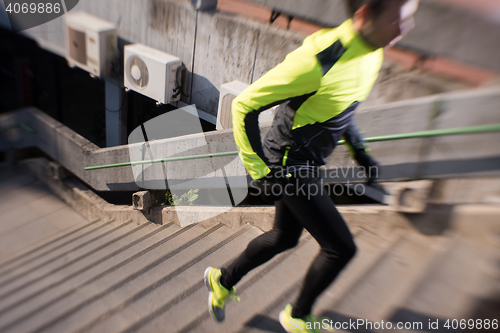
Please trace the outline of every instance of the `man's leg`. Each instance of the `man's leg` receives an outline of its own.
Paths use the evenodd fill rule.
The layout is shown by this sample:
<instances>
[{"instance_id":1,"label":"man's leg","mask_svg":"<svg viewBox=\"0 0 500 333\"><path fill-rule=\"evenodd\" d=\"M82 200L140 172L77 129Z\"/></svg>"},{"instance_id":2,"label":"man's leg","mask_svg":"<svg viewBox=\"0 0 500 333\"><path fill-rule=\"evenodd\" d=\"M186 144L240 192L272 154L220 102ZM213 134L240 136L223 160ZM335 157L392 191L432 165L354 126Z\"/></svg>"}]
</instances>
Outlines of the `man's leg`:
<instances>
[{"instance_id":1,"label":"man's leg","mask_svg":"<svg viewBox=\"0 0 500 333\"><path fill-rule=\"evenodd\" d=\"M294 214L300 222L316 240L321 247L320 252L311 264L301 291L296 301L293 305L292 317L301 318L310 313L313 304L316 299L329 285L355 254L356 248L351 234L345 222L326 192L322 190L322 185L319 179L313 178L298 179L308 191L287 197L282 200ZM318 192L314 189L316 185Z\"/></svg>"},{"instance_id":2,"label":"man's leg","mask_svg":"<svg viewBox=\"0 0 500 333\"><path fill-rule=\"evenodd\" d=\"M204 279L205 283L209 291L209 310L213 317L217 321L223 321L225 317L225 305L228 297L237 298L234 294L234 290L233 286L249 271L267 261L277 254L296 245L299 238L303 230L302 226L296 219L285 204L279 201L276 204L275 222L272 230L263 234L251 241L241 255L227 267L220 270L215 268L209 267L205 270Z\"/></svg>"},{"instance_id":3,"label":"man's leg","mask_svg":"<svg viewBox=\"0 0 500 333\"><path fill-rule=\"evenodd\" d=\"M290 210L283 200L279 200L276 204L275 220L273 229L257 237L250 242L242 254L226 268L222 268L221 284L229 290L247 273L256 267L268 261L277 254L295 246L303 230L302 226Z\"/></svg>"}]
</instances>

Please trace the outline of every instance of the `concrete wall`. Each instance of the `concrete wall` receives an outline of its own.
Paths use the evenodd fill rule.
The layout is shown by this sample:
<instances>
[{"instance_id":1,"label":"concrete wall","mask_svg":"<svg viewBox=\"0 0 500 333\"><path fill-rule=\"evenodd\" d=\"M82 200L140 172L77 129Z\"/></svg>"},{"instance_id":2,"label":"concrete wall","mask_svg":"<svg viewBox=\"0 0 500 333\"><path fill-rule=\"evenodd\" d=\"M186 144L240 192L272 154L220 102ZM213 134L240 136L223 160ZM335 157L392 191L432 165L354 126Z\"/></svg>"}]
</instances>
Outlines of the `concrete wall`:
<instances>
[{"instance_id":1,"label":"concrete wall","mask_svg":"<svg viewBox=\"0 0 500 333\"><path fill-rule=\"evenodd\" d=\"M429 55L441 55L500 71L500 45L497 40L500 33L500 21L496 21L479 13L434 0L420 0L420 7L415 17L416 27L400 42L400 46L415 49ZM247 0L246 1L258 3L285 13L290 14L328 26L338 26L347 16L344 0Z\"/></svg>"},{"instance_id":2,"label":"concrete wall","mask_svg":"<svg viewBox=\"0 0 500 333\"><path fill-rule=\"evenodd\" d=\"M274 27L218 12L196 12L188 2L171 0L85 0L78 3L74 10L82 10L116 24L118 28L118 42L122 59L124 45L138 42L180 57L190 72L190 97L184 101L216 116L219 96L219 89L222 84L235 80L251 83L268 70L283 60L288 53L300 45L304 36L290 33ZM28 36L34 38L43 46L54 52L64 56L63 22L61 16L53 21L23 32Z\"/></svg>"},{"instance_id":3,"label":"concrete wall","mask_svg":"<svg viewBox=\"0 0 500 333\"><path fill-rule=\"evenodd\" d=\"M134 161L212 153L235 152L236 147L231 129L151 141L146 145L140 142L132 145L101 149L37 109L29 108L21 111L0 116L0 128L22 122L34 129L36 133L28 133L19 128L13 129L0 133L0 150L15 148L38 147L91 187L100 191L136 190L142 188L158 189L158 183L165 188L165 178L169 180L168 187L187 188L226 188L226 179L233 188L246 187L246 172L237 155L160 163L85 171L83 167L104 165ZM498 176L500 171L500 132L449 136L430 138L416 138L392 141L375 142L370 145L373 156L381 163L381 180L405 180L467 176ZM357 114L356 118L358 125L368 137L428 130L500 123L498 108L500 104L500 88L491 88L480 90L445 94L390 104ZM340 146L328 160L326 182L363 181L363 177L359 177L346 147ZM181 185L187 179L198 179L194 182ZM356 172L342 175L344 169ZM269 128L262 128L263 135Z\"/></svg>"},{"instance_id":4,"label":"concrete wall","mask_svg":"<svg viewBox=\"0 0 500 333\"><path fill-rule=\"evenodd\" d=\"M280 12L328 26L336 26L342 23L348 16L344 0L310 0L306 1L298 0L246 0L249 2L253 2L261 4Z\"/></svg>"},{"instance_id":5,"label":"concrete wall","mask_svg":"<svg viewBox=\"0 0 500 333\"><path fill-rule=\"evenodd\" d=\"M383 164L381 171L382 177L394 180L450 177L453 173L493 175L500 169L500 146L496 143L500 141L500 133L487 133L483 134L456 135L427 138L419 138L369 143L373 156ZM444 94L388 104L383 107L369 108L357 114L356 119L359 128L363 130L365 137L373 137L391 134L402 133L500 123L500 115L497 110L500 103L500 97L498 87L488 89L474 90ZM346 147L338 147L337 151L328 160L327 167L348 166L354 164Z\"/></svg>"},{"instance_id":6,"label":"concrete wall","mask_svg":"<svg viewBox=\"0 0 500 333\"><path fill-rule=\"evenodd\" d=\"M287 54L301 45L304 35L267 24L219 12L196 12L188 2L177 0L85 0L78 3L74 10L82 10L107 20L116 24L118 28L119 46L123 58L123 45L139 42L175 55L180 57L190 71L190 97L183 100L187 103L194 104L200 109L216 116L218 103L220 86L235 79L250 84L284 59ZM368 107L394 101L450 91L469 87L464 84L445 79L432 77L416 70L404 70L386 61L379 79L371 95L365 104ZM64 57L63 23L62 16L52 21L23 32L38 41L40 45ZM345 12L330 4L339 2L331 0L324 4L325 14ZM310 7L317 12L326 0L316 0L318 4ZM495 57L494 51L483 56ZM497 43L489 43L490 47L496 47ZM489 36L489 29L484 36Z\"/></svg>"},{"instance_id":7,"label":"concrete wall","mask_svg":"<svg viewBox=\"0 0 500 333\"><path fill-rule=\"evenodd\" d=\"M442 55L497 71L500 71L500 45L498 36L500 35L500 21L494 21L486 18L477 13L431 0L421 0L421 5L415 17L416 28L403 39L400 46L416 49L430 55Z\"/></svg>"},{"instance_id":8,"label":"concrete wall","mask_svg":"<svg viewBox=\"0 0 500 333\"><path fill-rule=\"evenodd\" d=\"M194 68L193 92L192 103L202 109L212 112L218 107L218 90L221 85L234 79L245 82L252 82L256 49L258 44L259 32L258 26L253 24L242 24L235 18L226 15L198 12L198 30L196 42L196 54Z\"/></svg>"}]
</instances>

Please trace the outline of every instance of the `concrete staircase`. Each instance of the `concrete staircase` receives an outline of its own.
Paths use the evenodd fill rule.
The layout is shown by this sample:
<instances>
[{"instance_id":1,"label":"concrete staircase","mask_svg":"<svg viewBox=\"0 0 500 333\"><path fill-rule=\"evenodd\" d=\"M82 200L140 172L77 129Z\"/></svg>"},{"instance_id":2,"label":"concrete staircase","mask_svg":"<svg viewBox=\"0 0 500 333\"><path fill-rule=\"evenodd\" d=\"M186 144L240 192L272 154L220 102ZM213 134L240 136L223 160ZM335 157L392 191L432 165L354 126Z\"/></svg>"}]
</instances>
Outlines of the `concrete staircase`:
<instances>
[{"instance_id":1,"label":"concrete staircase","mask_svg":"<svg viewBox=\"0 0 500 333\"><path fill-rule=\"evenodd\" d=\"M222 224L195 224L182 228L172 223L162 225L97 220L76 223L6 255L0 261L0 332L283 332L278 321L278 312L296 296L307 268L319 249L316 243L306 232L297 247L279 255L247 275L236 287L242 302L229 301L226 320L223 324L214 323L207 309L207 292L202 279L206 266L220 266L229 262L245 248L248 242L263 232L250 224L232 229ZM359 249L355 258L338 279L318 300L314 310L315 315L327 316L339 325L360 319L378 322L422 323L424 330L428 330L428 322L439 320L440 331L449 331L442 327L448 319L491 319L498 315L500 282L499 230L496 222L498 207L488 210L461 212L460 216L452 216L451 227L439 236L426 236L409 225L393 228L388 232L381 217L380 228L383 232L354 223L350 225ZM0 177L0 187L5 188L13 182L29 182L28 178L12 171L8 177ZM360 326L355 329L351 326L336 331L383 331ZM0 226L5 233L10 222L2 216ZM473 235L466 227L474 222ZM11 205L16 206L13 194Z\"/></svg>"},{"instance_id":2,"label":"concrete staircase","mask_svg":"<svg viewBox=\"0 0 500 333\"><path fill-rule=\"evenodd\" d=\"M14 167L0 164L0 262L15 257L26 248L32 247L38 243L43 242L45 238L51 237L76 226L80 227L88 223L83 217L78 214L68 205L63 202L38 180L35 176L19 166Z\"/></svg>"}]
</instances>

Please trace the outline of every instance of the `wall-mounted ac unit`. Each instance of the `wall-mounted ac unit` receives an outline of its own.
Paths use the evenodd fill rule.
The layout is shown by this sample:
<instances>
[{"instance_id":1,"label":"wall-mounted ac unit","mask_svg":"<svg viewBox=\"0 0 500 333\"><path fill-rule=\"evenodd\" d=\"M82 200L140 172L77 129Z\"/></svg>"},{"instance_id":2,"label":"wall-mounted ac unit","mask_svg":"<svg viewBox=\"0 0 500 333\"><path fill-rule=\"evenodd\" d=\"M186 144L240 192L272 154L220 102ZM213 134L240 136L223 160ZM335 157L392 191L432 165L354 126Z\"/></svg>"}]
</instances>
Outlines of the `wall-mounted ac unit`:
<instances>
[{"instance_id":1,"label":"wall-mounted ac unit","mask_svg":"<svg viewBox=\"0 0 500 333\"><path fill-rule=\"evenodd\" d=\"M179 75L183 72L187 74L180 58L139 43L126 45L124 49L124 86L164 104L180 100L181 94L181 86L186 84L178 81L185 81L186 75Z\"/></svg>"},{"instance_id":2,"label":"wall-mounted ac unit","mask_svg":"<svg viewBox=\"0 0 500 333\"><path fill-rule=\"evenodd\" d=\"M234 81L221 85L217 117L216 130L232 128L232 122L231 105L234 98L246 89L249 85L245 83L238 81ZM260 113L259 118L259 124L262 125L273 121L275 111L277 106L271 108Z\"/></svg>"},{"instance_id":3,"label":"wall-mounted ac unit","mask_svg":"<svg viewBox=\"0 0 500 333\"><path fill-rule=\"evenodd\" d=\"M65 29L66 58L70 66L76 66L85 70L94 76L104 76L108 75L112 72L113 62L117 61L118 53L116 31L116 26L112 23L84 12L71 12L64 15Z\"/></svg>"}]
</instances>

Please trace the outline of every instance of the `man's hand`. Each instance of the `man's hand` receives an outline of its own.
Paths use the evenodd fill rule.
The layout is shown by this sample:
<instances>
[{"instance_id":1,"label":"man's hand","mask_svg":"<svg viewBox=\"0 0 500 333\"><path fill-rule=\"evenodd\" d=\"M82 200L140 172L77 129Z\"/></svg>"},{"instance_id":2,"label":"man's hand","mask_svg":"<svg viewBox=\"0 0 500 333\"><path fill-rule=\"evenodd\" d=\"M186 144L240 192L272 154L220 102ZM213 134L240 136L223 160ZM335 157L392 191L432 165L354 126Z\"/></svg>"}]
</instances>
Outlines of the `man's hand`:
<instances>
[{"instance_id":1,"label":"man's hand","mask_svg":"<svg viewBox=\"0 0 500 333\"><path fill-rule=\"evenodd\" d=\"M375 159L374 159L368 154L363 150L356 150L354 158L360 166L364 168L365 174L367 178L367 184L370 185L379 177L379 165Z\"/></svg>"}]
</instances>

